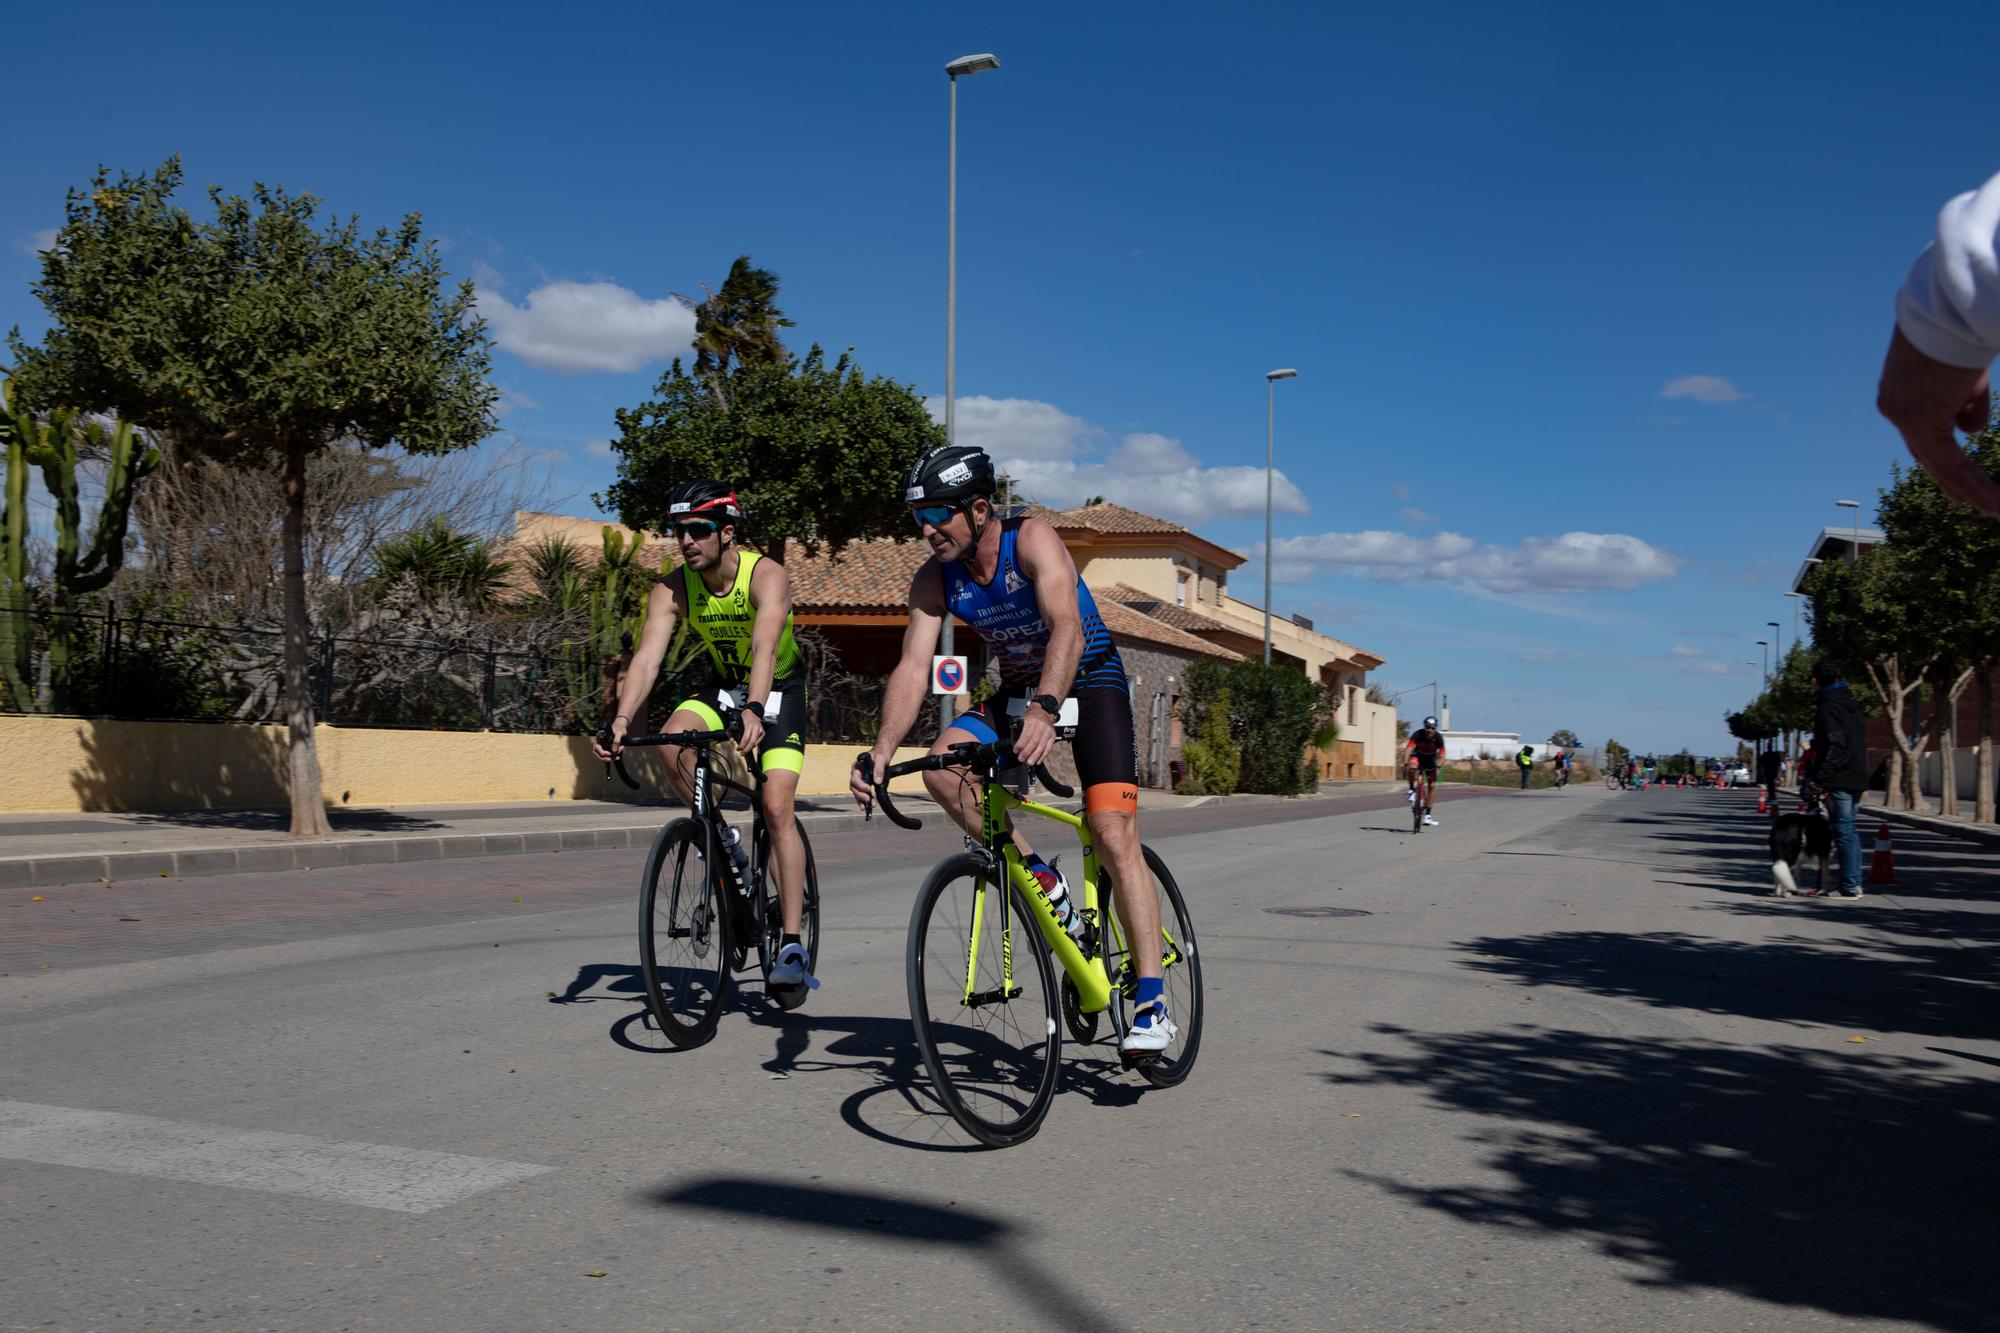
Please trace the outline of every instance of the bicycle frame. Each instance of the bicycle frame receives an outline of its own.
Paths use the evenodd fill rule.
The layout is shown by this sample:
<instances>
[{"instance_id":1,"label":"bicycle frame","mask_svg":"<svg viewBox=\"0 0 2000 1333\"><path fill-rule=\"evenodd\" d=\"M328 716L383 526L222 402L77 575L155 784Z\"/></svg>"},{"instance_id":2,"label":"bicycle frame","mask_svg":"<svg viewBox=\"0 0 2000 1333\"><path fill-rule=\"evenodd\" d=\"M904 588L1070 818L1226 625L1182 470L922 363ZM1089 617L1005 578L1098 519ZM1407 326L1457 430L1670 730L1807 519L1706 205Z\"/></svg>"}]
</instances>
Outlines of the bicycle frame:
<instances>
[{"instance_id":1,"label":"bicycle frame","mask_svg":"<svg viewBox=\"0 0 2000 1333\"><path fill-rule=\"evenodd\" d=\"M1013 794L995 777L987 778L982 806L982 835L988 857L998 857L1008 879L1030 906L1045 941L1077 991L1079 1013L1101 1012L1111 1005L1111 981L1104 964L1105 949L1100 947L1095 957L1086 958L1074 940L1062 929L1040 887L1023 862L1009 832L1008 814L1019 809L1067 826L1077 833L1082 847L1083 873L1077 910L1092 914L1085 919L1103 922L1100 939L1109 933L1107 914L1098 908L1099 863L1085 817ZM966 1003L972 1004L987 896L983 888L975 907L967 946ZM1011 926L1006 897L1000 899L1003 989L1013 991Z\"/></svg>"}]
</instances>

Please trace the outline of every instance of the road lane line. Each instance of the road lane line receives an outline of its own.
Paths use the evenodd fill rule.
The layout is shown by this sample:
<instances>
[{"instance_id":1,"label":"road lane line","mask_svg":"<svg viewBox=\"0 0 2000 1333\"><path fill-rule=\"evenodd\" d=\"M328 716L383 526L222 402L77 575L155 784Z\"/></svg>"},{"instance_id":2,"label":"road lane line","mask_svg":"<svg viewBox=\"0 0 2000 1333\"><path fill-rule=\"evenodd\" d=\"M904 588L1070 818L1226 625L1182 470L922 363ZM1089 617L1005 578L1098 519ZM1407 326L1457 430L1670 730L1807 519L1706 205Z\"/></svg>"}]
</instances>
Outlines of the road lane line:
<instances>
[{"instance_id":1,"label":"road lane line","mask_svg":"<svg viewBox=\"0 0 2000 1333\"><path fill-rule=\"evenodd\" d=\"M78 1167L307 1198L410 1213L425 1213L490 1189L532 1178L555 1168L473 1156L36 1104L0 1099L0 1159Z\"/></svg>"}]
</instances>

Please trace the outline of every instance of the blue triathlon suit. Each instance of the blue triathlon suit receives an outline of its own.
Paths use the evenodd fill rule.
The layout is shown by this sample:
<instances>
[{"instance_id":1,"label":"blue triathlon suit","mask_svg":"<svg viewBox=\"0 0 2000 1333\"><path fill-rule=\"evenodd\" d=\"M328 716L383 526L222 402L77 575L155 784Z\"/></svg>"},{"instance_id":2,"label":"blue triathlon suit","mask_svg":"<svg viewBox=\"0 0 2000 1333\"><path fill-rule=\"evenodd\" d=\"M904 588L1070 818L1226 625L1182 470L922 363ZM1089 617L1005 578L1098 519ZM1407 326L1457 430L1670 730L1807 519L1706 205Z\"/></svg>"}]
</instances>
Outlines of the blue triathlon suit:
<instances>
[{"instance_id":1,"label":"blue triathlon suit","mask_svg":"<svg viewBox=\"0 0 2000 1333\"><path fill-rule=\"evenodd\" d=\"M985 743L998 743L1007 724L1006 702L1037 693L1052 632L1043 620L1032 582L1018 564L1017 543L1022 517L1004 521L997 569L991 584L980 584L961 562L940 562L947 606L982 638L998 661L1001 689L982 706L955 719L951 726ZM1069 695L1078 703L1077 731L1071 746L1089 809L1135 807L1137 791L1137 762L1129 683L1119 652L1088 588L1079 576L1076 587L1084 644Z\"/></svg>"}]
</instances>

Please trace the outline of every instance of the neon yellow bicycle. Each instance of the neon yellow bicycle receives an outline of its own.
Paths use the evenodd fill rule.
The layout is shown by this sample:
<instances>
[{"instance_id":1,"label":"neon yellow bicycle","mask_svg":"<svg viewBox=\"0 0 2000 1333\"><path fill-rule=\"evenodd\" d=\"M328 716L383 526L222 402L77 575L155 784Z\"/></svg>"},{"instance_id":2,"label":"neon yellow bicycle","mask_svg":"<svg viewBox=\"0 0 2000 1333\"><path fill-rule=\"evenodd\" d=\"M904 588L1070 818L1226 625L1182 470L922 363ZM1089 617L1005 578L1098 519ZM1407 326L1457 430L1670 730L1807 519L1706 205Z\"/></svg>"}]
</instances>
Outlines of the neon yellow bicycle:
<instances>
[{"instance_id":1,"label":"neon yellow bicycle","mask_svg":"<svg viewBox=\"0 0 2000 1333\"><path fill-rule=\"evenodd\" d=\"M1138 982L1131 942L1116 912L1099 909L1113 900L1108 869L1100 865L1084 818L1019 795L993 776L1015 763L1008 747L970 741L875 774L866 755L861 770L885 816L905 829L923 826L897 809L886 783L900 775L962 767L982 782L982 839L935 865L912 906L905 973L911 1012L924 1062L941 1101L961 1127L988 1146L1005 1147L1025 1141L1038 1131L1058 1087L1063 1027L1082 1045L1097 1040L1100 1015L1109 1012L1114 1045L1125 1034ZM1179 1033L1165 1052L1127 1063L1155 1087L1170 1087L1186 1079L1199 1050L1203 1018L1201 966L1192 922L1175 879L1150 846L1143 851L1159 904L1163 935L1158 943L1167 1003ZM1022 811L1066 825L1080 837L1083 873L1072 893L1086 926L1080 943L1062 929L1009 834L1009 816ZM1032 776L1059 798L1074 794L1037 765ZM1065 974L1058 989L1051 957Z\"/></svg>"}]
</instances>

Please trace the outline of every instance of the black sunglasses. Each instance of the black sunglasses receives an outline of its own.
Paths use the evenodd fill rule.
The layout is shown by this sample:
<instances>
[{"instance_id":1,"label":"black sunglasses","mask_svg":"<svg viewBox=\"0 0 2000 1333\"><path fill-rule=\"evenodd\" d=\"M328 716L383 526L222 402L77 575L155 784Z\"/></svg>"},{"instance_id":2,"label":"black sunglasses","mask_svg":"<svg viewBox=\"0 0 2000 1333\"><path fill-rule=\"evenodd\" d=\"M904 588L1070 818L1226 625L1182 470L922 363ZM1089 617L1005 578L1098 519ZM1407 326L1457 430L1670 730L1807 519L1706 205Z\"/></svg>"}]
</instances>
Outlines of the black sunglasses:
<instances>
[{"instance_id":1,"label":"black sunglasses","mask_svg":"<svg viewBox=\"0 0 2000 1333\"><path fill-rule=\"evenodd\" d=\"M912 517L920 528L927 526L940 529L948 523L957 511L955 507L946 505L916 507L912 511Z\"/></svg>"},{"instance_id":2,"label":"black sunglasses","mask_svg":"<svg viewBox=\"0 0 2000 1333\"><path fill-rule=\"evenodd\" d=\"M720 526L717 522L705 520L687 520L671 523L669 530L671 535L675 538L691 537L697 541L704 540L718 531Z\"/></svg>"}]
</instances>

